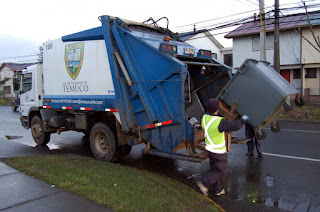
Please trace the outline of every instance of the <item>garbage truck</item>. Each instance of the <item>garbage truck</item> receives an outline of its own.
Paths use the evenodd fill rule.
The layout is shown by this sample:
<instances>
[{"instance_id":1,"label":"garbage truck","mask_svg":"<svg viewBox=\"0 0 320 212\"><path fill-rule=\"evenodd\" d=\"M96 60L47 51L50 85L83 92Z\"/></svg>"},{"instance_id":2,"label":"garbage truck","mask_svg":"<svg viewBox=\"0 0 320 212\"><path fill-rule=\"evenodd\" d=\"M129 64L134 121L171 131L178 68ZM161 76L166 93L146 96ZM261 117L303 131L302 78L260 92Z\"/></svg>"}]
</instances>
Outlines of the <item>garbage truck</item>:
<instances>
[{"instance_id":1,"label":"garbage truck","mask_svg":"<svg viewBox=\"0 0 320 212\"><path fill-rule=\"evenodd\" d=\"M20 109L22 126L30 130L37 145L46 145L50 140L50 134L71 130L84 133L89 139L91 151L96 158L107 161L116 161L129 154L133 145L146 143L145 152L154 155L194 161L203 161L205 154L202 134L198 124L205 110L205 102L216 97L220 102L221 114L231 120L245 114L251 115L245 105L249 97L244 93L234 96L235 87L241 88L243 80L232 80L240 78L251 80L245 87L257 92L258 101L270 102L271 106L260 109L248 108L257 114L263 114L254 119L253 125L263 137L263 128L268 124L274 124L285 105L289 107L296 101L301 102L301 95L266 63L259 67L260 62L248 60L246 67L239 71L243 76L232 76L231 69L213 58L210 50L198 49L180 40L179 35L158 25L158 21L151 19L152 23L139 23L110 16L100 16L102 26L64 36L58 39L45 42L43 48L43 63L29 67L24 72L21 81L21 104ZM266 90L256 90L254 80L245 72L264 72L266 68L273 79L262 73L258 82L268 84L271 79L281 84L272 88L272 94L265 95ZM276 94L276 100L272 100Z\"/></svg>"}]
</instances>

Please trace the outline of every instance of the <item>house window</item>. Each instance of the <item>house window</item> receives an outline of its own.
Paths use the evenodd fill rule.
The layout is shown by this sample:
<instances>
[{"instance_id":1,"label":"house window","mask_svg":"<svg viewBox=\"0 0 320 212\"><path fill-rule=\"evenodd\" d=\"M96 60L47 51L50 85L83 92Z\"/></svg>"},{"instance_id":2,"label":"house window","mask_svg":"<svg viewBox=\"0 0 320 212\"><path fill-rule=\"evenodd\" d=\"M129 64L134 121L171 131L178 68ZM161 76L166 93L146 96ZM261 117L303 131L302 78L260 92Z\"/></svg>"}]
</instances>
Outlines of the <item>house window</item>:
<instances>
[{"instance_id":1,"label":"house window","mask_svg":"<svg viewBox=\"0 0 320 212\"><path fill-rule=\"evenodd\" d=\"M274 48L274 36L272 35L270 36L266 36L266 50L273 50ZM253 37L252 40L252 50L255 51L260 51L260 37Z\"/></svg>"},{"instance_id":2,"label":"house window","mask_svg":"<svg viewBox=\"0 0 320 212\"><path fill-rule=\"evenodd\" d=\"M228 66L232 67L233 63L232 65L232 61L233 59L232 54L224 54L224 64L226 64Z\"/></svg>"},{"instance_id":3,"label":"house window","mask_svg":"<svg viewBox=\"0 0 320 212\"><path fill-rule=\"evenodd\" d=\"M306 74L305 78L316 78L316 68L307 68L306 70Z\"/></svg>"},{"instance_id":4,"label":"house window","mask_svg":"<svg viewBox=\"0 0 320 212\"><path fill-rule=\"evenodd\" d=\"M3 87L4 93L5 94L10 94L11 92L11 86L5 86Z\"/></svg>"},{"instance_id":5,"label":"house window","mask_svg":"<svg viewBox=\"0 0 320 212\"><path fill-rule=\"evenodd\" d=\"M301 69L293 69L293 79L301 79Z\"/></svg>"},{"instance_id":6,"label":"house window","mask_svg":"<svg viewBox=\"0 0 320 212\"><path fill-rule=\"evenodd\" d=\"M212 57L215 59L217 59L217 54L216 53L212 53Z\"/></svg>"}]
</instances>

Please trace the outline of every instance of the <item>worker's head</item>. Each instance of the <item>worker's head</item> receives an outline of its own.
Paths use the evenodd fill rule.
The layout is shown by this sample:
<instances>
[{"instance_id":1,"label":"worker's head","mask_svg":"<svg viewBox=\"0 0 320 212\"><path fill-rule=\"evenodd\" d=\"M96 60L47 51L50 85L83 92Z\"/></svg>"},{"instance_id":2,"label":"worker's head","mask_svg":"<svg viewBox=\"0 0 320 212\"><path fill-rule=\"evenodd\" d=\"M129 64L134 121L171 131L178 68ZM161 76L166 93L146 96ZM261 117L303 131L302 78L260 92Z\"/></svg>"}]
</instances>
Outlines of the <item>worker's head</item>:
<instances>
[{"instance_id":1,"label":"worker's head","mask_svg":"<svg viewBox=\"0 0 320 212\"><path fill-rule=\"evenodd\" d=\"M213 99L212 99L208 101L207 101L206 105L207 111L209 114L210 115L217 115L219 107L219 102L217 100Z\"/></svg>"}]
</instances>

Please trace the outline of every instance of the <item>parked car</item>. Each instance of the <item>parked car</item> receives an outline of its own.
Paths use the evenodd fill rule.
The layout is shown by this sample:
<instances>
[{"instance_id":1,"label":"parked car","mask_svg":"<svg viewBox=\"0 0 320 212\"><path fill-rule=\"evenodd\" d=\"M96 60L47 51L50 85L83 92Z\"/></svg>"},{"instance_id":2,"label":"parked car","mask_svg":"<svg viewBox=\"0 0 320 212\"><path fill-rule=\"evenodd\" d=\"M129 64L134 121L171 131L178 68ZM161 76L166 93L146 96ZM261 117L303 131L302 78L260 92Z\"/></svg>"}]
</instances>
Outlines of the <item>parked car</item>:
<instances>
[{"instance_id":1,"label":"parked car","mask_svg":"<svg viewBox=\"0 0 320 212\"><path fill-rule=\"evenodd\" d=\"M11 106L12 111L16 111L17 109L20 105L20 98L15 98L13 101L12 99Z\"/></svg>"}]
</instances>

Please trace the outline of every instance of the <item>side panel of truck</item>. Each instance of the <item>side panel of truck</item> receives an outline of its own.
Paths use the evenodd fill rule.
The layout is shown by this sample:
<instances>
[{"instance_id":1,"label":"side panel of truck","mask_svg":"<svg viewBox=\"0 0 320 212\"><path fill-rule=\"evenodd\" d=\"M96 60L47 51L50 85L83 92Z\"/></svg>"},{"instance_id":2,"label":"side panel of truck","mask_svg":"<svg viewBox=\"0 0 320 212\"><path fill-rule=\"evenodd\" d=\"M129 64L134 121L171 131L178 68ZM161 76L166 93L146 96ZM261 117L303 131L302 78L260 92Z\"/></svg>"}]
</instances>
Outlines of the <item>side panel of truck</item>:
<instances>
[{"instance_id":1,"label":"side panel of truck","mask_svg":"<svg viewBox=\"0 0 320 212\"><path fill-rule=\"evenodd\" d=\"M75 110L80 110L85 108L89 108L94 111L103 111L114 108L115 93L108 60L106 46L102 40L94 41L70 42L64 42L60 39L57 40L49 41L44 44L44 59L43 63L44 77L44 89L45 93L44 100L44 105L56 109L63 109L67 108Z\"/></svg>"}]
</instances>

